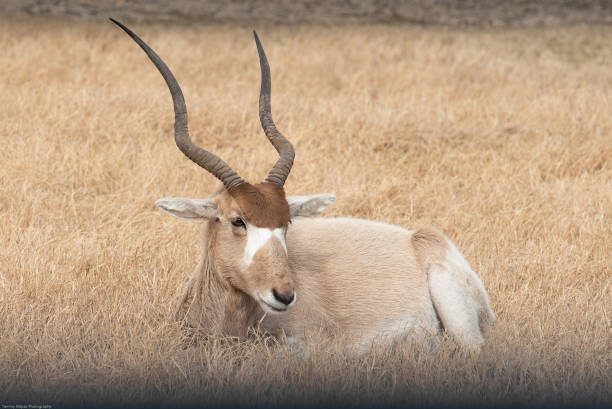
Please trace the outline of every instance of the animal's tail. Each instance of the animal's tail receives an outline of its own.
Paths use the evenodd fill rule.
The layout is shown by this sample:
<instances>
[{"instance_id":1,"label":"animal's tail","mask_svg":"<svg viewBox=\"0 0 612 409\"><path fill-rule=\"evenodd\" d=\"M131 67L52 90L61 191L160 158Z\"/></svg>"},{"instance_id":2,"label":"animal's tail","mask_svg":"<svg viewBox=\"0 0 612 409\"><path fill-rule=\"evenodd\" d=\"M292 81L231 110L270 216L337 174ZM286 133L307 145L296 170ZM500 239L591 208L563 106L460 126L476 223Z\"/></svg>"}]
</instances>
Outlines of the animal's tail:
<instances>
[{"instance_id":1,"label":"animal's tail","mask_svg":"<svg viewBox=\"0 0 612 409\"><path fill-rule=\"evenodd\" d=\"M430 228L417 230L412 237L414 247L425 272L433 305L444 329L455 339L464 346L471 349L482 346L487 330L496 318L490 306L488 295L481 281L471 268L463 256L449 239L441 233Z\"/></svg>"}]
</instances>

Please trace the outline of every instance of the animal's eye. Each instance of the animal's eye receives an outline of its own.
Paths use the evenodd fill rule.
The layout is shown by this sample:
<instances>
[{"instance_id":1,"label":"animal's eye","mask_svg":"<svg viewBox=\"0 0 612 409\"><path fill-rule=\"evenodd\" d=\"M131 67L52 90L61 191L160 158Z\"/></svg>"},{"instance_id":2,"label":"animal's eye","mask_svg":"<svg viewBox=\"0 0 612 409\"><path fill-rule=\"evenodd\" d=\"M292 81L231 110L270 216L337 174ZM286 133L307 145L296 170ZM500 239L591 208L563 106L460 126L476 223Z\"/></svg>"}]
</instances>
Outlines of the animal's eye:
<instances>
[{"instance_id":1,"label":"animal's eye","mask_svg":"<svg viewBox=\"0 0 612 409\"><path fill-rule=\"evenodd\" d=\"M237 227L241 227L245 229L246 229L246 226L243 220L239 217L234 217L231 222L233 226Z\"/></svg>"}]
</instances>

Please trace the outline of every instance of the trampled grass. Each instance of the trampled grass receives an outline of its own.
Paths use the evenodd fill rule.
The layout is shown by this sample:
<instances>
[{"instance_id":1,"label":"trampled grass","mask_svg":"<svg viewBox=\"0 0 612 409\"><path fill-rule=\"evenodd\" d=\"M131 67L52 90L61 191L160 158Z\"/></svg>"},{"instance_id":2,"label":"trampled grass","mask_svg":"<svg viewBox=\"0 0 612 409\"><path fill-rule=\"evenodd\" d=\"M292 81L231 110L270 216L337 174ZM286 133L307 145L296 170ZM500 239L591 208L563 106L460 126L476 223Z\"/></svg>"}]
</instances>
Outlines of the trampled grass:
<instances>
[{"instance_id":1,"label":"trampled grass","mask_svg":"<svg viewBox=\"0 0 612 409\"><path fill-rule=\"evenodd\" d=\"M391 222L409 228L432 225L451 236L485 284L498 320L479 356L468 356L446 342L432 354L421 353L418 347L390 348L382 345L359 357L344 352L338 340L317 345L308 357L293 356L284 345L254 340L229 345L221 340L186 347L171 314L181 288L195 266L199 253L198 225L182 222L156 211L153 202L163 196L204 197L216 187L215 180L180 154L172 139L173 114L170 97L163 80L139 48L114 25L40 20L0 21L0 281L0 404L174 404L183 403L273 405L343 403L364 404L571 406L581 404L603 407L612 403L612 109L612 29L599 27L482 31L373 26L257 27L272 66L273 112L278 126L296 146L297 159L286 186L289 194L334 193L339 197L324 217L351 216ZM262 179L277 157L258 126L259 66L249 27L192 25L137 25L133 27L172 67L186 95L193 141L220 155L248 180Z\"/></svg>"}]
</instances>

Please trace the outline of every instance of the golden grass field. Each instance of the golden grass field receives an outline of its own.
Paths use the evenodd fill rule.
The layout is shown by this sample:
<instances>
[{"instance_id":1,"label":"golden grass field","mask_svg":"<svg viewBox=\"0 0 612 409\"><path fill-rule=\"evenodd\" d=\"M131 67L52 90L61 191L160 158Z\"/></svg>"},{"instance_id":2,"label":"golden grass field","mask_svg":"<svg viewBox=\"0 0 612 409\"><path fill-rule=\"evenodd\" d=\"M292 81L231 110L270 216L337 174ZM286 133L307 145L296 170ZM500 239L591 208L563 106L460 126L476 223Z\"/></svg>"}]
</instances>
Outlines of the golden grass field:
<instances>
[{"instance_id":1,"label":"golden grass field","mask_svg":"<svg viewBox=\"0 0 612 409\"><path fill-rule=\"evenodd\" d=\"M255 340L229 344L220 339L189 346L171 315L176 301L199 256L199 226L174 219L155 209L154 200L163 196L205 197L217 186L215 179L185 158L174 145L172 103L164 81L142 51L114 24L28 19L0 21L0 358L0 404L136 405L223 404L264 405L408 405L609 406L612 396L612 27L587 27L484 31L392 26L256 26L272 66L273 113L279 128L296 145L296 161L286 186L288 194L336 193L338 199L323 216L350 216L390 222L408 228L433 225L453 238L485 285L498 319L480 355L464 354L447 341L433 353L423 353L417 346L394 349L379 345L361 357L349 354L337 341L315 345L309 357L297 357L283 344ZM262 180L277 157L260 128L257 107L260 72L250 26L188 25L136 25L131 27L161 55L175 73L186 96L193 140L224 158L248 180Z\"/></svg>"}]
</instances>

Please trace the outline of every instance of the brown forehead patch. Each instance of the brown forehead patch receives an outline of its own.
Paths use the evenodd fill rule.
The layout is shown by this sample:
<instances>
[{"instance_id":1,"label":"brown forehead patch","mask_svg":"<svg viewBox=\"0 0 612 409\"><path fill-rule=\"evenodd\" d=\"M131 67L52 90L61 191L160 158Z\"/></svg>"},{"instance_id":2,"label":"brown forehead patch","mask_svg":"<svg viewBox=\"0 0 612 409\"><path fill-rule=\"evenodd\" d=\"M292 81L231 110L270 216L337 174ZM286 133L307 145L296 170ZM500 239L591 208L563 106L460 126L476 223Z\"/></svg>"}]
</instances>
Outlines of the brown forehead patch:
<instances>
[{"instance_id":1,"label":"brown forehead patch","mask_svg":"<svg viewBox=\"0 0 612 409\"><path fill-rule=\"evenodd\" d=\"M242 211L246 220L250 223L258 227L276 228L286 226L290 220L290 210L283 187L273 183L262 183L255 185L246 182L232 189L228 192L236 202Z\"/></svg>"}]
</instances>

